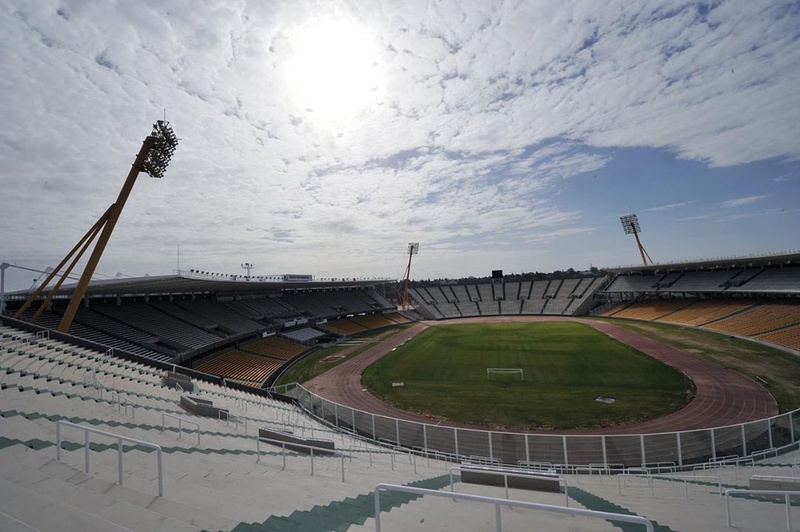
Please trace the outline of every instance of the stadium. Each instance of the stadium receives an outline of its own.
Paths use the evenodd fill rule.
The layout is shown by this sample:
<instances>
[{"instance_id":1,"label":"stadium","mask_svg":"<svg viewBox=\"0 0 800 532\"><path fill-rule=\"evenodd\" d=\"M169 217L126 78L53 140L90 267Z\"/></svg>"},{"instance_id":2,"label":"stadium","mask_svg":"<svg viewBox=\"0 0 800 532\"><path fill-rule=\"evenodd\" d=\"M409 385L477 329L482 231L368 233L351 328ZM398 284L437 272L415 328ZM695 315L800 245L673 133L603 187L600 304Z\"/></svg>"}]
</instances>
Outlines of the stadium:
<instances>
[{"instance_id":1,"label":"stadium","mask_svg":"<svg viewBox=\"0 0 800 532\"><path fill-rule=\"evenodd\" d=\"M35 306L23 308L32 291L6 293L3 333L4 477L27 482L51 474L47 485L59 483L81 492L109 490L115 481L149 501L155 488L151 453L137 442L148 441L165 448L166 479L158 479L163 514L142 509L159 527L173 525L181 512L192 513L187 525L208 529L277 530L286 523L294 530L331 529L348 503L327 518L325 503L306 510L278 506L265 517L250 509L238 524L190 503L205 500L181 479L195 466L215 472L202 484L214 493L230 485L218 475L264 476L281 470L299 495L311 479L322 490L315 500L351 492L352 531L373 515L358 487L342 478L365 476L362 481L441 489L448 468L479 468L519 475L546 472L568 478L570 498L592 511L621 508L664 524L668 519L656 516L674 503L612 496L610 487L588 483L606 477L676 493L686 488L686 473L705 497L720 497L708 484L747 489L746 478L794 476L797 472L796 450L800 441L800 412L791 400L780 411L771 392L783 377L798 383L796 374L773 374L763 367L748 375L617 326L621 322L668 324L669 328L711 331L720 338L773 347L796 359L800 340L800 254L781 254L700 262L650 265L544 280L509 280L499 273L476 282L409 283L406 306L402 305L404 284L383 279L320 279L295 275L261 278L188 270L165 276L90 283L74 322L66 334L57 330L76 284L62 286L34 321ZM439 324L536 322L582 321L676 368L694 382L693 398L675 412L640 423L583 430L511 432L466 426L394 407L363 391L360 376L365 367L413 339L423 327ZM272 386L280 372L328 345L346 344L378 332L358 354L304 384ZM91 436L92 465L82 472L83 437L70 423L102 431ZM302 445L331 445L328 455L319 447L313 477L306 477ZM115 437L132 438L125 457L129 464L117 475ZM783 513L754 500L758 519L781 520ZM408 526L408 515L426 515L424 508L397 514L397 527ZM110 506L97 517L125 523ZM53 448L62 437L61 461L53 462ZM327 524L319 528L306 524L314 513ZM50 494L24 488L35 501ZM61 501L57 507L81 524L78 510L63 511ZM135 505L132 493L124 492L120 500ZM289 437L295 448L274 440ZM468 492L487 495L489 487ZM236 505L219 512L230 516Z\"/></svg>"},{"instance_id":2,"label":"stadium","mask_svg":"<svg viewBox=\"0 0 800 532\"><path fill-rule=\"evenodd\" d=\"M798 8L783 2L494 2L172 2L102 3L10 0L0 7L5 76L0 88L0 113L7 125L0 138L0 531L442 531L793 531L800 522L800 253L795 249L800 216ZM152 124L137 153L132 154L141 124Z\"/></svg>"}]
</instances>

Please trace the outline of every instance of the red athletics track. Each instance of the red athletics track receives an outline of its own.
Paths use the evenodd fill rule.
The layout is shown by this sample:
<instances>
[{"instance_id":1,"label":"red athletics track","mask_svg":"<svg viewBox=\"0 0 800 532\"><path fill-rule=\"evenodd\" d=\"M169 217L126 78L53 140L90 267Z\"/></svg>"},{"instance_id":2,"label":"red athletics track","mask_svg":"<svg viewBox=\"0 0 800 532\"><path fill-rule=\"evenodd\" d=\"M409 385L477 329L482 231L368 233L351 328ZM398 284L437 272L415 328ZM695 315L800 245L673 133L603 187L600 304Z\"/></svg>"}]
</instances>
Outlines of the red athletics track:
<instances>
[{"instance_id":1,"label":"red athletics track","mask_svg":"<svg viewBox=\"0 0 800 532\"><path fill-rule=\"evenodd\" d=\"M436 422L428 417L404 411L387 404L362 389L359 375L372 363L428 327L451 323L486 323L552 321L574 321L590 326L667 364L689 377L695 385L695 395L686 406L672 413L652 420L626 425L597 429L562 431L538 431L550 434L640 434L700 429L741 423L765 418L778 414L777 403L765 388L750 378L716 363L656 341L609 322L565 317L500 316L449 320L445 322L427 321L414 324L411 328L394 335L362 353L304 384L307 389L331 401L357 409L379 415L424 423ZM444 421L439 425L489 429Z\"/></svg>"}]
</instances>

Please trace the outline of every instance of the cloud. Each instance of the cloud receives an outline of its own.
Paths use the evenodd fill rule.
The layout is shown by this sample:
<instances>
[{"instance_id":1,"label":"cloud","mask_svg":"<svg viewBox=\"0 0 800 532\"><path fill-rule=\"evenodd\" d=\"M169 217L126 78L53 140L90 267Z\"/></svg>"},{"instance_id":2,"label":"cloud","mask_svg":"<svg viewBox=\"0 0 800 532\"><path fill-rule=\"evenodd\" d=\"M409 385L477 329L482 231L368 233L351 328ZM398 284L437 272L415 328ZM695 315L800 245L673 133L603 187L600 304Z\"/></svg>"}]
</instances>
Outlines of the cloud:
<instances>
[{"instance_id":1,"label":"cloud","mask_svg":"<svg viewBox=\"0 0 800 532\"><path fill-rule=\"evenodd\" d=\"M748 213L735 214L723 216L715 220L716 223L729 223L735 221L779 215L777 216L785 216L800 213L800 209L771 209L763 211Z\"/></svg>"},{"instance_id":2,"label":"cloud","mask_svg":"<svg viewBox=\"0 0 800 532\"><path fill-rule=\"evenodd\" d=\"M182 142L163 181L139 177L101 265L112 271L171 271L178 242L187 260L209 269L253 259L264 272L297 270L339 276L393 271L408 241L422 240L423 249L482 250L522 264L524 254L507 250L561 238L574 242L581 261L603 214L614 209L581 179L614 167L633 147L648 147L708 169L800 160L795 128L800 121L800 48L796 36L800 13L789 5L768 1L702 4L685 1L592 3L559 1L528 3L443 2L420 9L416 4L391 2L319 4L313 2L192 4L177 0L130 3L34 2L11 0L0 7L0 44L4 51L5 80L0 86L0 115L8 126L0 130L0 226L5 254L45 265L57 261L114 200L149 124L166 113ZM299 51L300 36L339 19L361 28L362 46L373 46L369 88L349 114L327 114L301 100L291 81L291 66ZM721 203L717 197L651 207L648 211L741 206L753 190L725 190L742 198ZM644 205L658 204L645 186L614 191L622 206L638 193ZM442 256L435 267L455 275L477 262L446 260ZM344 63L311 82L322 88L347 67ZM675 189L686 184L680 175L656 178L676 180Z\"/></svg>"},{"instance_id":3,"label":"cloud","mask_svg":"<svg viewBox=\"0 0 800 532\"><path fill-rule=\"evenodd\" d=\"M646 209L643 210L646 212L656 212L672 210L684 207L696 203L693 199L692 201L682 202L662 205Z\"/></svg>"},{"instance_id":4,"label":"cloud","mask_svg":"<svg viewBox=\"0 0 800 532\"><path fill-rule=\"evenodd\" d=\"M782 183L790 181L797 178L799 176L796 174L792 175L794 174L787 173L789 174L783 174L772 178L772 181L778 183Z\"/></svg>"},{"instance_id":5,"label":"cloud","mask_svg":"<svg viewBox=\"0 0 800 532\"><path fill-rule=\"evenodd\" d=\"M768 197L765 195L755 195L757 196L752 196L737 198L721 202L719 205L721 209L730 209L739 207L763 200Z\"/></svg>"}]
</instances>

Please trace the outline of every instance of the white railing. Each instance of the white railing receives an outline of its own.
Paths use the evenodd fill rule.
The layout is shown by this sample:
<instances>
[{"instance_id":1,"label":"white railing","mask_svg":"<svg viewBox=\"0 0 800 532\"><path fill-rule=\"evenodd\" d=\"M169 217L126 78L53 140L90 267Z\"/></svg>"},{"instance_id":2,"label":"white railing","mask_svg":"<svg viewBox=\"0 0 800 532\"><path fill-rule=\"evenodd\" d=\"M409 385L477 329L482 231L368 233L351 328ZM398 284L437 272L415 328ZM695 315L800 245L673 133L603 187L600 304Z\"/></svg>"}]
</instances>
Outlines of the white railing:
<instances>
[{"instance_id":1,"label":"white railing","mask_svg":"<svg viewBox=\"0 0 800 532\"><path fill-rule=\"evenodd\" d=\"M174 419L178 421L178 425L179 433L178 439L180 439L183 431L182 426L183 423L194 425L197 429L197 444L200 445L200 425L197 423L181 417L172 414L166 413L162 413L162 423L161 432L165 432L165 421L166 417Z\"/></svg>"},{"instance_id":2,"label":"white railing","mask_svg":"<svg viewBox=\"0 0 800 532\"><path fill-rule=\"evenodd\" d=\"M498 470L468 469L466 471L482 474L501 476L504 478L505 499L509 499L509 494L508 477L528 479L541 479L553 481L557 481L560 487L563 485L565 497L565 506L569 508L569 503L568 484L566 480L561 477L553 476L530 474L532 473L521 473ZM458 470L460 474L464 469L460 467L449 467L450 492L454 492L454 471Z\"/></svg>"},{"instance_id":3,"label":"white railing","mask_svg":"<svg viewBox=\"0 0 800 532\"><path fill-rule=\"evenodd\" d=\"M381 456L386 455L390 456L391 470L395 471L396 457L404 457L408 458L409 464L412 465L414 474L417 474L417 462L416 457L420 450L397 450L393 447L388 449L372 449L366 445L358 446L351 444L348 449L348 458L352 462L353 455L360 453L367 453L369 461L369 466L373 467L373 455Z\"/></svg>"},{"instance_id":4,"label":"white railing","mask_svg":"<svg viewBox=\"0 0 800 532\"><path fill-rule=\"evenodd\" d=\"M423 453L436 451L452 456L479 455L508 464L523 462L550 462L557 471L568 474L576 466L585 467L591 463L595 473L616 468L619 464L651 466L653 470L690 470L692 466L710 459L714 461L707 468L739 465L795 448L800 444L800 431L796 429L800 416L800 409L763 419L739 424L680 432L638 434L578 435L556 435L537 433L516 433L449 427L392 418L360 410L330 401L305 389L300 384L277 389L297 399L307 414L339 430L344 429L354 431L374 442L387 442L404 449L422 449ZM499 453L495 441L499 438L510 443ZM733 458L731 451L740 452L742 456Z\"/></svg>"},{"instance_id":5,"label":"white railing","mask_svg":"<svg viewBox=\"0 0 800 532\"><path fill-rule=\"evenodd\" d=\"M640 516L628 515L573 508L522 501L496 498L462 493L440 492L441 491L382 483L375 486L374 495L375 530L380 532L381 524L380 491L394 491L426 496L448 498L454 500L463 500L495 505L495 527L497 532L502 531L501 507L515 508L525 508L548 512L570 515L640 524L644 526L648 532L654 532L652 521Z\"/></svg>"},{"instance_id":6,"label":"white railing","mask_svg":"<svg viewBox=\"0 0 800 532\"><path fill-rule=\"evenodd\" d=\"M785 505L786 531L792 531L791 508L791 496L800 496L800 491L770 490L732 489L725 490L724 495L725 502L726 522L728 527L733 526L731 518L730 505L731 495L740 494L761 496L759 495L776 495L784 497Z\"/></svg>"},{"instance_id":7,"label":"white railing","mask_svg":"<svg viewBox=\"0 0 800 532\"><path fill-rule=\"evenodd\" d=\"M655 479L667 482L683 482L685 495L688 500L689 496L689 484L697 484L697 479L706 479L711 482L717 484L719 497L723 498L723 493L720 476L699 476L694 475L693 477L674 476L666 477L652 477Z\"/></svg>"},{"instance_id":8,"label":"white railing","mask_svg":"<svg viewBox=\"0 0 800 532\"><path fill-rule=\"evenodd\" d=\"M128 415L128 408L130 408L131 418L135 418L135 407L134 403L130 400L128 396L112 389L111 394L111 401L112 405L116 403L119 411L122 411L124 407L125 415Z\"/></svg>"},{"instance_id":9,"label":"white railing","mask_svg":"<svg viewBox=\"0 0 800 532\"><path fill-rule=\"evenodd\" d=\"M118 463L118 484L123 486L123 441L125 441L156 450L157 454L158 482L158 487L159 497L163 497L163 473L162 448L156 444L112 433L62 420L56 421L56 440L57 452L56 460L61 461L61 427L64 426L76 428L84 432L84 469L87 474L90 470L90 433L94 433L116 439L117 441Z\"/></svg>"},{"instance_id":10,"label":"white railing","mask_svg":"<svg viewBox=\"0 0 800 532\"><path fill-rule=\"evenodd\" d=\"M225 417L226 425L227 427L232 421L235 425L235 430L238 430L239 424L243 422L245 433L249 432L248 431L248 425L247 418L241 417L231 413L226 410L219 409L218 412L218 420L221 421L224 413Z\"/></svg>"},{"instance_id":11,"label":"white railing","mask_svg":"<svg viewBox=\"0 0 800 532\"><path fill-rule=\"evenodd\" d=\"M596 473L599 475L609 475L615 472L619 472L625 470L625 465L620 463L611 463L605 464L591 463L584 468L580 468L581 471L587 472L590 476ZM575 468L576 473L579 468Z\"/></svg>"},{"instance_id":12,"label":"white railing","mask_svg":"<svg viewBox=\"0 0 800 532\"><path fill-rule=\"evenodd\" d=\"M788 482L794 484L800 483L800 478L793 476L782 476L760 475L754 475L750 477L750 480L762 480L773 481Z\"/></svg>"},{"instance_id":13,"label":"white railing","mask_svg":"<svg viewBox=\"0 0 800 532\"><path fill-rule=\"evenodd\" d=\"M260 443L263 442L282 446L282 451L283 463L282 470L286 469L286 461L287 451L286 446L303 448L309 450L310 462L310 473L313 477L315 472L314 465L314 450L321 451L325 454L332 455L341 458L341 474L342 482L345 482L345 454L334 449L280 440L268 438L260 436L256 436L257 458L256 462L260 462L261 456Z\"/></svg>"},{"instance_id":14,"label":"white railing","mask_svg":"<svg viewBox=\"0 0 800 532\"><path fill-rule=\"evenodd\" d=\"M722 490L721 480L719 476L702 476L698 477L696 474L691 477L672 476L668 477L658 477L649 472L637 473L632 473L624 472L617 475L618 489L619 495L623 495L623 486L627 486L627 479L632 479L641 478L647 480L647 485L650 489L651 493L651 497L655 498L655 485L654 480L661 480L665 482L683 482L685 495L687 499L689 498L688 485L691 482L695 482L699 479L707 479L712 482L717 484L719 497L722 498L723 491Z\"/></svg>"}]
</instances>

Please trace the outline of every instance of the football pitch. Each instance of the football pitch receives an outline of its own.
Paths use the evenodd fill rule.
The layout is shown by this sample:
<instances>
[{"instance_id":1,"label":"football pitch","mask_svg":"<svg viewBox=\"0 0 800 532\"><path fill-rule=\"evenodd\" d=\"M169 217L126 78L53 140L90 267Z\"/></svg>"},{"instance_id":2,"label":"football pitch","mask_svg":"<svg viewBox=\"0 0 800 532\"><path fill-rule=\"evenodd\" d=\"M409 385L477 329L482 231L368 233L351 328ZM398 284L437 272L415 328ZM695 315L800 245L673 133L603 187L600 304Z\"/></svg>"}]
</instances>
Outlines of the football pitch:
<instances>
[{"instance_id":1,"label":"football pitch","mask_svg":"<svg viewBox=\"0 0 800 532\"><path fill-rule=\"evenodd\" d=\"M592 428L612 424L622 424L654 418L678 409L686 403L691 384L682 374L642 353L582 324L563 322L534 323L442 324L427 329L368 368L362 375L362 382L374 395L404 410L430 414L436 418L501 429L543 429ZM487 376L487 368L522 368L524 379L517 374ZM614 402L599 402L598 397L611 398Z\"/></svg>"}]
</instances>

